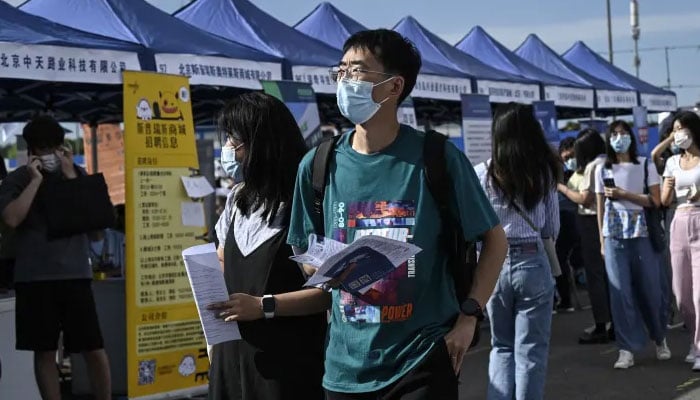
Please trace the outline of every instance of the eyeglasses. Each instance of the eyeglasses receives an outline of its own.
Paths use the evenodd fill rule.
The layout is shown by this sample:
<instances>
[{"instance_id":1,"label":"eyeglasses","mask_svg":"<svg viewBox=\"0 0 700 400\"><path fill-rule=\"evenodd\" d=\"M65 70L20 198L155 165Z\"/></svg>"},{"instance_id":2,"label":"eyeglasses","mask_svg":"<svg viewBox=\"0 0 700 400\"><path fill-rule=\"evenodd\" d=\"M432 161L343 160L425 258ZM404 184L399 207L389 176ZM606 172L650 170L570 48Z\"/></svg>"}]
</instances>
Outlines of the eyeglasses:
<instances>
[{"instance_id":1,"label":"eyeglasses","mask_svg":"<svg viewBox=\"0 0 700 400\"><path fill-rule=\"evenodd\" d=\"M235 152L237 151L245 145L245 143L242 143L238 145L233 147L233 151Z\"/></svg>"},{"instance_id":2,"label":"eyeglasses","mask_svg":"<svg viewBox=\"0 0 700 400\"><path fill-rule=\"evenodd\" d=\"M350 80L356 81L361 80L361 77L365 74L372 73L379 74L387 76L396 76L393 74L378 71L374 71L365 69L358 67L351 67L347 69L337 67L333 67L329 69L329 73L331 80L336 82L344 78L349 77Z\"/></svg>"}]
</instances>

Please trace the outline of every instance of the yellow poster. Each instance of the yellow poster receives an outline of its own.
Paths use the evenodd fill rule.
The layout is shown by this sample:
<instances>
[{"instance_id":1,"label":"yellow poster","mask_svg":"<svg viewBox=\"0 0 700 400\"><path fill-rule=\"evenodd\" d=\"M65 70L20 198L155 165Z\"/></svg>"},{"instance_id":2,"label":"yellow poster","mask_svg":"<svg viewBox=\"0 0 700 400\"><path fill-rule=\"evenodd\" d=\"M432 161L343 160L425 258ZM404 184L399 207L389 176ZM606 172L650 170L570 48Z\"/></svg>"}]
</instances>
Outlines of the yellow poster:
<instances>
[{"instance_id":1,"label":"yellow poster","mask_svg":"<svg viewBox=\"0 0 700 400\"><path fill-rule=\"evenodd\" d=\"M126 194L126 253L127 261L126 281L128 398L153 398L168 394L185 394L206 385L209 366L204 338L181 255L182 250L204 242L206 228L184 217L182 204L194 201L187 196L181 178L191 176L198 166L189 84L186 77L151 73L126 71L123 76L124 88L124 126Z\"/></svg>"}]
</instances>

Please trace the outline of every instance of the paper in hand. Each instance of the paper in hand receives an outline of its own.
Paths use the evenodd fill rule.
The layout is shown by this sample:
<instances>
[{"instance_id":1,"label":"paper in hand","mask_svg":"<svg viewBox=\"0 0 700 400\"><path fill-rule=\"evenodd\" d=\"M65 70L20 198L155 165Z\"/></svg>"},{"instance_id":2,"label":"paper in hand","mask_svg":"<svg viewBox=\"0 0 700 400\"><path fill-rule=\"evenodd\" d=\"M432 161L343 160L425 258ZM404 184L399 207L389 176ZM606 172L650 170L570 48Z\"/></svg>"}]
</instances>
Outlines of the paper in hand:
<instances>
[{"instance_id":1,"label":"paper in hand","mask_svg":"<svg viewBox=\"0 0 700 400\"><path fill-rule=\"evenodd\" d=\"M217 318L216 311L205 309L210 304L228 300L228 292L214 244L210 243L203 245L195 246L184 250L182 254L188 276L193 292L196 305L206 340L208 345L213 345L228 341L237 340L241 338L236 322L226 322L221 319Z\"/></svg>"},{"instance_id":2,"label":"paper in hand","mask_svg":"<svg viewBox=\"0 0 700 400\"><path fill-rule=\"evenodd\" d=\"M205 227L205 215L203 203L199 202L181 202L181 215L182 225L184 226Z\"/></svg>"}]
</instances>

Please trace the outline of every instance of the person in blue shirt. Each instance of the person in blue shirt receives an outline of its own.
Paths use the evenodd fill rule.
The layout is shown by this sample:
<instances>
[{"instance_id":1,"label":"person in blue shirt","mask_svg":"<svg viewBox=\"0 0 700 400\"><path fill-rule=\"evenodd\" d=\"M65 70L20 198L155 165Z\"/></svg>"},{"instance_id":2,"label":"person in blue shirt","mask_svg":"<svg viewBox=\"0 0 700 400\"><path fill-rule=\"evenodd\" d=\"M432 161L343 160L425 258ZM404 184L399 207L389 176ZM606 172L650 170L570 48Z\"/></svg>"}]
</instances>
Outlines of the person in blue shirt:
<instances>
[{"instance_id":1,"label":"person in blue shirt","mask_svg":"<svg viewBox=\"0 0 700 400\"><path fill-rule=\"evenodd\" d=\"M404 238L423 250L374 285L362 295L335 288L330 295L319 288L315 288L273 296L275 316L301 315L331 308L323 384L328 399L458 399L458 377L464 356L470 345L481 311L492 292L506 253L505 235L468 159L452 143L445 144L445 157L451 181L451 211L462 230L466 240L483 240L482 250L468 300L470 310L458 303L454 290L454 282L447 266L447 251L440 241L441 224L439 210L426 184L423 168L423 146L425 134L397 121L397 107L413 90L421 64L420 55L414 45L395 31L381 29L357 32L344 45L342 61L330 73L337 82L338 110L356 126L339 139L330 159L324 203L324 221L326 236L348 243L365 234L373 234ZM301 251L307 248L309 234L314 233L314 192L312 186L312 150L302 161L298 171L287 242ZM238 321L263 318L260 298L234 293L229 302L230 312Z\"/></svg>"}]
</instances>

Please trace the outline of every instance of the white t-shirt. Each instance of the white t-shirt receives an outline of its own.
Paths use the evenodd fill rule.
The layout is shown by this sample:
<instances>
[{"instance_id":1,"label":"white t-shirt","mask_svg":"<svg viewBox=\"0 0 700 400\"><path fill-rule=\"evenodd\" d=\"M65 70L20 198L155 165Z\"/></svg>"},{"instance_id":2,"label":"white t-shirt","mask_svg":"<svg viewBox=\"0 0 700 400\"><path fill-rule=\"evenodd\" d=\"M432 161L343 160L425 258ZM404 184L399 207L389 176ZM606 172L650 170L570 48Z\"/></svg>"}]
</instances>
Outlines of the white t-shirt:
<instances>
[{"instance_id":1,"label":"white t-shirt","mask_svg":"<svg viewBox=\"0 0 700 400\"><path fill-rule=\"evenodd\" d=\"M694 185L696 189L700 189L700 164L688 170L682 169L680 163L681 159L681 155L674 155L667 160L663 176L666 177L675 177L675 191L678 208L697 205L700 205L700 201L692 202L694 203L688 202L688 198L691 194Z\"/></svg>"},{"instance_id":2,"label":"white t-shirt","mask_svg":"<svg viewBox=\"0 0 700 400\"><path fill-rule=\"evenodd\" d=\"M612 176L609 176L610 170L605 170L605 164L600 165L596 168L595 189L595 193L604 194L604 183L603 178L613 177L616 186L626 191L636 194L643 194L645 186L644 177L644 169L645 157L638 157L638 164L634 164L630 162L622 163L612 164ZM653 162L649 161L647 164L648 178L648 186L660 185L660 178ZM625 200L617 200L612 202L615 209L620 210L642 210L643 207L635 203Z\"/></svg>"}]
</instances>

